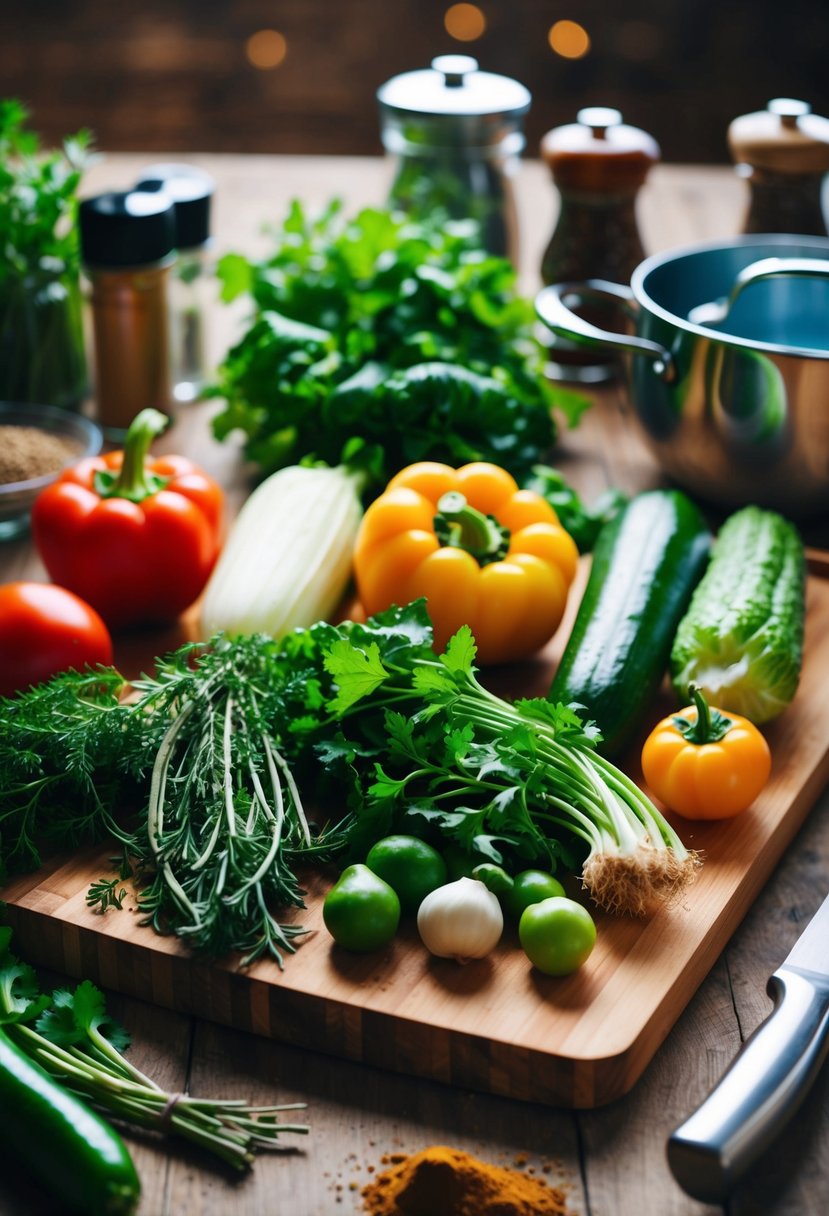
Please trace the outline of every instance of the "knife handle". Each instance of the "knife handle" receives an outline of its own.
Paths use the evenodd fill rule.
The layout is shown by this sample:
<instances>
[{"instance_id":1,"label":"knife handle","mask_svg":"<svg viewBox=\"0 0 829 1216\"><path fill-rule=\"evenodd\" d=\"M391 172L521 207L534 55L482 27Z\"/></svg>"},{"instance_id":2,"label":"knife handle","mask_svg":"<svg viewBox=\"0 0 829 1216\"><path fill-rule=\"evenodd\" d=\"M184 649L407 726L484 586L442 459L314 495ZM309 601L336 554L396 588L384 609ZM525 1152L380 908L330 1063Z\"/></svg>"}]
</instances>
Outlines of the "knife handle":
<instances>
[{"instance_id":1,"label":"knife handle","mask_svg":"<svg viewBox=\"0 0 829 1216\"><path fill-rule=\"evenodd\" d=\"M734 1184L769 1145L795 1111L818 1073L829 1046L829 983L824 975L784 966L769 979L768 990L776 1005L771 1015L750 1036L723 1077L701 1106L669 1137L667 1151L669 1165L676 1180L689 1195L704 1202L724 1201Z\"/></svg>"}]
</instances>

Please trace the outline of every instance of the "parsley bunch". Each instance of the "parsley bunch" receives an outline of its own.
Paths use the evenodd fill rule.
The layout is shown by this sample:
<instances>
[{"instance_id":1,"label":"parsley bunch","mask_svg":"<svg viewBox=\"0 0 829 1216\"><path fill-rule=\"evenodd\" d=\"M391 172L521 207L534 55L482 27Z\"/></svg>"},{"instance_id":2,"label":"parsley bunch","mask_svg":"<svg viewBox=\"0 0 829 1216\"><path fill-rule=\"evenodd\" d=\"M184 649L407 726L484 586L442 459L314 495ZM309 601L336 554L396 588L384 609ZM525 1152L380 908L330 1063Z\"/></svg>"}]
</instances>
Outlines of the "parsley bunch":
<instances>
[{"instance_id":1,"label":"parsley bunch","mask_svg":"<svg viewBox=\"0 0 829 1216\"><path fill-rule=\"evenodd\" d=\"M693 880L699 861L638 786L594 749L601 736L593 723L584 723L572 707L534 698L508 702L485 689L476 678L474 640L468 626L462 626L439 657L418 658L406 669L385 660L376 642L361 646L353 638L340 640L326 652L324 663L338 690L329 708L340 715L343 739L354 739L353 764L359 791L357 818L368 817L375 837L387 832L394 817L401 813L411 823L426 822L483 859L501 863L505 847L528 859L542 858L553 870L559 858L571 863L574 841L582 844L582 881L600 907L639 915L672 900ZM373 758L373 780L366 781L365 757L372 758L370 742L360 730L360 707L374 698L384 705L385 759Z\"/></svg>"},{"instance_id":2,"label":"parsley bunch","mask_svg":"<svg viewBox=\"0 0 829 1216\"><path fill-rule=\"evenodd\" d=\"M75 408L82 399L87 384L79 282L79 246L77 220L78 190L83 173L91 161L89 132L83 131L65 141L62 149L42 151L37 134L25 129L27 110L16 100L0 100L0 398L21 402L31 401Z\"/></svg>"},{"instance_id":3,"label":"parsley bunch","mask_svg":"<svg viewBox=\"0 0 829 1216\"><path fill-rule=\"evenodd\" d=\"M307 1126L278 1122L279 1113L300 1108L301 1104L250 1107L243 1100L202 1098L168 1093L134 1066L124 1056L130 1036L107 1015L103 993L87 980L71 991L63 989L41 994L35 972L9 952L11 929L0 926L0 1026L9 1039L54 1078L101 1110L133 1127L146 1128L190 1140L241 1171L252 1166L255 1150L279 1147L278 1138L284 1132L306 1133Z\"/></svg>"},{"instance_id":4,"label":"parsley bunch","mask_svg":"<svg viewBox=\"0 0 829 1216\"><path fill-rule=\"evenodd\" d=\"M6 280L22 278L43 269L76 271L78 266L79 250L76 222L77 194L83 173L90 162L91 134L83 130L65 141L62 149L42 152L37 134L26 129L27 110L18 100L0 100L0 288Z\"/></svg>"}]
</instances>

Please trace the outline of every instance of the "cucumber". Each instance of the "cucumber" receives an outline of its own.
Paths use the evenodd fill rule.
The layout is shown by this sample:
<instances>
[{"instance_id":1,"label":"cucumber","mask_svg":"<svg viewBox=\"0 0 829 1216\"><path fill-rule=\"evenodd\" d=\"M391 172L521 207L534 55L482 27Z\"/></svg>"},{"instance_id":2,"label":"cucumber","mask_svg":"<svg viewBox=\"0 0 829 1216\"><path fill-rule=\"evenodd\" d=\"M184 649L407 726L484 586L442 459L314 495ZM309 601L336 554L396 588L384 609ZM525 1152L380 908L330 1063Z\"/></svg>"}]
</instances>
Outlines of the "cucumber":
<instances>
[{"instance_id":1,"label":"cucumber","mask_svg":"<svg viewBox=\"0 0 829 1216\"><path fill-rule=\"evenodd\" d=\"M709 702L722 710L735 712L759 725L777 716L791 702L798 685L802 660L805 608L805 559L802 542L794 526L777 513L751 506L734 513L724 523L714 543L711 562L678 629L671 653L671 673L678 697L685 702L690 682L699 686Z\"/></svg>"},{"instance_id":2,"label":"cucumber","mask_svg":"<svg viewBox=\"0 0 829 1216\"><path fill-rule=\"evenodd\" d=\"M673 637L706 565L711 538L700 512L680 490L657 490L636 495L602 530L596 542L587 586L547 699L581 706L586 717L595 721L602 733L599 752L612 758L620 754L638 729L668 666Z\"/></svg>"},{"instance_id":3,"label":"cucumber","mask_svg":"<svg viewBox=\"0 0 829 1216\"><path fill-rule=\"evenodd\" d=\"M63 1210L98 1216L125 1216L135 1210L140 1194L140 1183L129 1153L115 1130L77 1098L64 1089L33 1061L0 1029L0 1109L4 1111L3 1130L6 1145L35 1180L50 1190Z\"/></svg>"}]
</instances>

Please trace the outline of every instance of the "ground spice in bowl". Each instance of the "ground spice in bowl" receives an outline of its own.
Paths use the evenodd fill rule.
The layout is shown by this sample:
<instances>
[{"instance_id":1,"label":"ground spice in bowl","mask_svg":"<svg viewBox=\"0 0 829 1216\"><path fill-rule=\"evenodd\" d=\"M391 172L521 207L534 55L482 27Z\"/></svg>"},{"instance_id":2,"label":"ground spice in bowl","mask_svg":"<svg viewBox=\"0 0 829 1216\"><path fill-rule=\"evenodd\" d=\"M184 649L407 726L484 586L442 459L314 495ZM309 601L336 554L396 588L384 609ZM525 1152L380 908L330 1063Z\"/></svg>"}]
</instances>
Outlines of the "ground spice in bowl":
<instances>
[{"instance_id":1,"label":"ground spice in bowl","mask_svg":"<svg viewBox=\"0 0 829 1216\"><path fill-rule=\"evenodd\" d=\"M548 1185L544 1180L516 1170L488 1164L462 1151L442 1146L432 1146L410 1156L398 1155L384 1157L383 1161L388 1167L376 1176L362 1191L364 1211L372 1216L465 1216L567 1216L566 1202L562 1192Z\"/></svg>"},{"instance_id":2,"label":"ground spice in bowl","mask_svg":"<svg viewBox=\"0 0 829 1216\"><path fill-rule=\"evenodd\" d=\"M80 451L79 445L72 440L37 427L0 424L0 485L22 482L56 472L77 457Z\"/></svg>"}]
</instances>

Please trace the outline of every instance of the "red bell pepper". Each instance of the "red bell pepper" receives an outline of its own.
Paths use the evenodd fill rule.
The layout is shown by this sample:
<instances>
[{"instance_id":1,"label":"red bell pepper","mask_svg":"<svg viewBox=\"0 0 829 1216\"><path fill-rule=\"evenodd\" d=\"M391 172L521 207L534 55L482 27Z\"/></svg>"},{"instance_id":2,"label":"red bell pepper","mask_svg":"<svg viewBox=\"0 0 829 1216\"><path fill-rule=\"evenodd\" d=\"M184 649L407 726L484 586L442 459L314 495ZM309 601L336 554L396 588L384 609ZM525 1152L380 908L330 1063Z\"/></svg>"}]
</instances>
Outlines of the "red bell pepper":
<instances>
[{"instance_id":1,"label":"red bell pepper","mask_svg":"<svg viewBox=\"0 0 829 1216\"><path fill-rule=\"evenodd\" d=\"M50 577L91 604L110 627L172 620L193 603L202 591L218 556L224 497L219 486L187 458L174 455L150 459L147 455L151 441L169 422L158 410L146 409L137 414L127 434L123 451L87 458L63 471L36 499L31 517L34 541Z\"/></svg>"}]
</instances>

